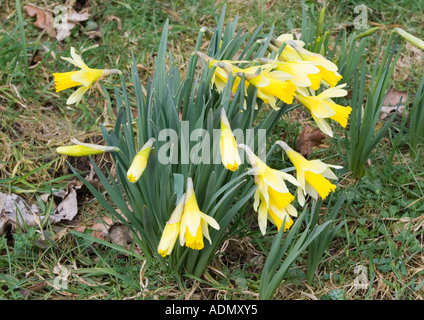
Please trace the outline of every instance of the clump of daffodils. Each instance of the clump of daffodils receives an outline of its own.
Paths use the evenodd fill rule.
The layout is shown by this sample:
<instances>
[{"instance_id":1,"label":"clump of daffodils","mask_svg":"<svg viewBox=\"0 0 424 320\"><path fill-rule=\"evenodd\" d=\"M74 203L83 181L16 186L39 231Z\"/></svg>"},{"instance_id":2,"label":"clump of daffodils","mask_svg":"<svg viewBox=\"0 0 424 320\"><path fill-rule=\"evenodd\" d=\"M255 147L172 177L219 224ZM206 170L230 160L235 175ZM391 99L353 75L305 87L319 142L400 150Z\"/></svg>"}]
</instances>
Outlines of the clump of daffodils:
<instances>
[{"instance_id":1,"label":"clump of daffodils","mask_svg":"<svg viewBox=\"0 0 424 320\"><path fill-rule=\"evenodd\" d=\"M274 110L279 110L282 103L291 104L298 102L308 111L321 131L331 137L333 133L329 119L344 127L348 125L348 118L352 110L349 106L341 106L331 99L347 96L346 84L338 84L342 77L338 72L338 67L321 55L306 50L302 41L294 40L292 35L284 34L271 40L268 50L279 55L259 58L253 61L217 60L201 52L195 52L213 72L210 84L221 94L231 78L232 90L234 94L243 80L245 96L249 87L256 87L257 97ZM289 230L297 216L295 200L303 207L307 197L324 199L336 190L336 185L329 181L338 179L332 170L341 168L341 166L327 164L318 159L309 160L291 148L283 141L276 142L284 151L296 170L295 176L288 173L271 168L246 145L237 141L231 124L238 124L223 107L220 116L220 152L222 164L230 173L239 170L242 162L238 149L243 149L247 155L255 185L253 208L258 215L258 225L261 233L265 235L268 221L278 229ZM219 221L201 211L197 202L192 177L186 177L186 186L176 204L167 222L163 227L157 249L158 255L165 257L171 254L178 239L180 245L196 250L205 248L204 237L210 243L209 227L216 230L220 229ZM61 57L81 70L53 74L57 92L74 87L80 87L67 99L67 104L79 103L85 93L94 83L111 74L121 74L121 71L114 69L92 69L87 66L72 47L71 58ZM126 170L126 181L132 184L132 189L140 185L140 178L146 169L152 149L156 139L152 136L136 154ZM119 147L92 145L73 140L74 145L56 148L58 153L72 156L93 155L105 152L119 152Z\"/></svg>"},{"instance_id":2,"label":"clump of daffodils","mask_svg":"<svg viewBox=\"0 0 424 320\"><path fill-rule=\"evenodd\" d=\"M266 58L259 58L252 61L216 60L200 52L195 53L207 63L208 68L213 68L211 83L219 93L223 91L230 77L233 77L232 92L236 92L240 83L244 79L245 95L249 86L254 86L257 90L257 97L275 110L279 110L279 101L288 104L299 102L311 115L319 129L325 134L332 137L333 133L328 118L345 128L348 122L348 118L352 110L350 106L343 106L333 102L333 98L343 97L347 95L346 84L338 84L342 77L338 72L338 66L319 54L305 50L303 41L294 40L292 35L284 34L277 38L273 38L267 50L274 53L281 52L274 59ZM279 229L283 227L285 231L290 228L293 223L292 217L298 216L296 209L292 204L296 197L289 191L284 181L288 181L297 188L296 194L298 203L303 207L308 195L314 199L325 198L336 189L336 185L330 182L329 179L338 179L331 169L339 169L343 167L324 163L320 160L308 160L292 149L284 141L276 141L286 153L296 170L296 178L286 173L270 168L247 146L239 143L238 147L244 149L252 167L256 189L254 197L254 209L258 214L258 224L263 235L266 231L267 219ZM221 156L223 165L228 169L233 171L238 169L240 162L235 140L224 109L221 114Z\"/></svg>"},{"instance_id":3,"label":"clump of daffodils","mask_svg":"<svg viewBox=\"0 0 424 320\"><path fill-rule=\"evenodd\" d=\"M338 123L343 127L347 126L348 118L352 110L349 106L343 106L334 102L332 98L347 96L346 84L338 84L342 77L338 72L338 66L319 54L306 50L302 41L294 40L292 35L284 34L273 40L269 46L270 51L277 52L284 45L283 51L273 60L268 58L260 58L251 62L251 66L240 68L237 64L246 64L246 61L215 60L202 53L196 52L207 63L209 68L215 68L211 81L218 91L222 92L230 76L236 77L233 83L232 92L236 91L241 79L245 78L245 93L249 85L257 87L257 97L277 111L279 109L277 103L281 101L287 104L292 104L294 100L300 102L311 115L320 130L332 138L333 132L327 120L330 119ZM322 89L319 93L315 91Z\"/></svg>"}]
</instances>

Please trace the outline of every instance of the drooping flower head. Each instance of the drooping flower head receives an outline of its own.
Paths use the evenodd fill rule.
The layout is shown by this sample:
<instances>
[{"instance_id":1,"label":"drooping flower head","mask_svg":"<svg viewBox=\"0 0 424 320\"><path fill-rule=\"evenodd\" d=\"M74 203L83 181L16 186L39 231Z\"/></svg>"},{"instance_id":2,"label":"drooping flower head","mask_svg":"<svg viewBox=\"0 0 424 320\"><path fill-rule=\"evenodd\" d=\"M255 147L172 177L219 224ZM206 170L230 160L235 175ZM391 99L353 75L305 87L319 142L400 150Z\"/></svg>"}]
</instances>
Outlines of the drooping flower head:
<instances>
[{"instance_id":1,"label":"drooping flower head","mask_svg":"<svg viewBox=\"0 0 424 320\"><path fill-rule=\"evenodd\" d=\"M326 90L315 96L309 95L307 90L303 89L298 89L298 93L295 98L306 107L311 114L316 123L322 132L332 137L333 133L331 128L324 118L329 118L339 123L343 127L347 127L348 118L352 110L351 106L342 106L334 102L331 98L347 96L347 91L343 88L346 84L335 87L326 89Z\"/></svg>"},{"instance_id":2,"label":"drooping flower head","mask_svg":"<svg viewBox=\"0 0 424 320\"><path fill-rule=\"evenodd\" d=\"M298 45L297 43L291 40L287 40L287 44L294 48L303 60L313 64L319 68L322 79L326 85L332 87L336 86L338 82L342 79L342 76L338 73L338 69L337 65L327 59L320 54L311 52Z\"/></svg>"},{"instance_id":3,"label":"drooping flower head","mask_svg":"<svg viewBox=\"0 0 424 320\"><path fill-rule=\"evenodd\" d=\"M157 249L159 254L164 257L171 254L177 239L179 235L180 229L181 219L184 207L185 201L185 194L183 194L177 204L177 205L166 224L163 231L162 236Z\"/></svg>"},{"instance_id":4,"label":"drooping flower head","mask_svg":"<svg viewBox=\"0 0 424 320\"><path fill-rule=\"evenodd\" d=\"M332 172L331 168L339 169L343 166L331 165L327 164L319 160L307 160L299 153L295 151L282 141L276 141L277 144L281 146L286 153L296 170L297 176L297 181L299 186L297 191L299 203L303 206L305 202L305 195L309 194L312 198L317 199L319 195L323 200L328 196L330 192L335 192L336 186L326 179L337 179L337 176Z\"/></svg>"},{"instance_id":5,"label":"drooping flower head","mask_svg":"<svg viewBox=\"0 0 424 320\"><path fill-rule=\"evenodd\" d=\"M272 62L274 65L274 70L283 72L293 76L286 81L293 83L297 88L302 88L309 87L314 90L319 89L321 77L318 75L320 71L317 67L312 64L305 61L288 61L290 62L276 60L276 61L269 59L261 58L254 60L261 63L271 64Z\"/></svg>"},{"instance_id":6,"label":"drooping flower head","mask_svg":"<svg viewBox=\"0 0 424 320\"><path fill-rule=\"evenodd\" d=\"M192 179L188 177L186 192L184 210L182 216L180 228L180 245L182 246L186 245L188 247L197 250L201 250L204 246L203 237L204 235L211 244L211 239L209 235L208 225L217 230L219 230L219 225L214 218L211 217L200 211L194 191Z\"/></svg>"},{"instance_id":7,"label":"drooping flower head","mask_svg":"<svg viewBox=\"0 0 424 320\"><path fill-rule=\"evenodd\" d=\"M290 62L295 61L303 61L302 57L301 57L295 49L288 42L288 41L292 41L297 45L300 47L304 47L305 43L303 41L299 40L294 40L294 36L291 34L283 34L278 37L279 38L273 39L275 38L271 39L271 43L275 48L277 52L282 45L286 45L278 58L280 59L278 60Z\"/></svg>"},{"instance_id":8,"label":"drooping flower head","mask_svg":"<svg viewBox=\"0 0 424 320\"><path fill-rule=\"evenodd\" d=\"M66 155L79 157L82 156L86 156L99 154L107 152L118 152L121 150L117 147L111 146L105 146L86 143L81 142L72 137L71 142L75 144L71 146L63 146L56 148L56 152Z\"/></svg>"},{"instance_id":9,"label":"drooping flower head","mask_svg":"<svg viewBox=\"0 0 424 320\"><path fill-rule=\"evenodd\" d=\"M73 87L80 86L67 100L66 104L78 104L87 90L97 81L111 74L122 74L121 70L113 69L93 69L88 67L83 61L80 55L76 54L75 48L71 47L71 58L67 57L60 57L63 59L80 68L80 70L61 73L53 73L56 89L56 93Z\"/></svg>"},{"instance_id":10,"label":"drooping flower head","mask_svg":"<svg viewBox=\"0 0 424 320\"><path fill-rule=\"evenodd\" d=\"M133 160L131 165L127 172L127 177L129 181L133 183L137 182L142 175L144 171L147 166L148 158L153 144L155 140L154 138L150 138L136 155Z\"/></svg>"},{"instance_id":11,"label":"drooping flower head","mask_svg":"<svg viewBox=\"0 0 424 320\"><path fill-rule=\"evenodd\" d=\"M258 93L257 96L274 109L278 109L276 106L277 98L284 102L284 103L291 104L295 95L296 90L296 86L287 80L293 78L293 76L285 72L274 70L275 64L269 64L267 65L251 67L240 71L235 74L240 77L244 75L247 81L258 89ZM261 70L259 74L257 70Z\"/></svg>"},{"instance_id":12,"label":"drooping flower head","mask_svg":"<svg viewBox=\"0 0 424 320\"><path fill-rule=\"evenodd\" d=\"M209 68L215 67L215 69L211 79L211 83L215 85L220 94L224 89L228 80L229 74L232 73L233 75L241 69L234 65L238 63L248 62L246 61L219 60L217 60L212 58L201 52L197 51L195 53L200 57L207 63ZM236 80L233 86L232 90L235 92L238 86L239 80L235 79Z\"/></svg>"},{"instance_id":13,"label":"drooping flower head","mask_svg":"<svg viewBox=\"0 0 424 320\"><path fill-rule=\"evenodd\" d=\"M224 166L228 169L232 171L236 171L241 163L241 161L237 146L237 143L234 136L224 108L223 108L221 112L221 135L220 144L221 160Z\"/></svg>"},{"instance_id":14,"label":"drooping flower head","mask_svg":"<svg viewBox=\"0 0 424 320\"><path fill-rule=\"evenodd\" d=\"M299 184L294 177L288 174L271 168L264 163L260 158L256 156L248 146L243 144L238 145L246 151L249 161L253 169L254 179L257 186L254 196L254 210L258 212L258 223L262 234L266 234L267 219L271 221L279 231L284 221L284 231L290 228L293 222L290 216L296 217L297 213L296 209L291 203L295 197L289 191L284 181L284 179L299 187Z\"/></svg>"}]
</instances>

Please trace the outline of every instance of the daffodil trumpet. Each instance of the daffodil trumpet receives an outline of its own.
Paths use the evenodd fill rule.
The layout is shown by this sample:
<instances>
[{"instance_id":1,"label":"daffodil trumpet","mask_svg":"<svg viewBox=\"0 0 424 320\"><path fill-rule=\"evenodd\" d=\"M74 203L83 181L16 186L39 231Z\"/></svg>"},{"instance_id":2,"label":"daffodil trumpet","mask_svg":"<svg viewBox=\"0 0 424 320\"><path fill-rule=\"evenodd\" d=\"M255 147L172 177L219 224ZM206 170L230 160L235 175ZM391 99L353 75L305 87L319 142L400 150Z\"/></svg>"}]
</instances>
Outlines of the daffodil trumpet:
<instances>
[{"instance_id":1,"label":"daffodil trumpet","mask_svg":"<svg viewBox=\"0 0 424 320\"><path fill-rule=\"evenodd\" d=\"M273 169L268 166L258 157L254 153L247 145L239 144L239 147L245 150L250 163L253 169L254 180L257 187L255 191L253 208L258 214L258 225L263 236L266 232L267 220L276 225L278 230L283 226L284 231L290 228L293 223L292 217L296 217L297 213L296 209L291 203L295 198L289 191L284 181L286 180L296 186L300 186L297 180L289 174Z\"/></svg>"},{"instance_id":2,"label":"daffodil trumpet","mask_svg":"<svg viewBox=\"0 0 424 320\"><path fill-rule=\"evenodd\" d=\"M319 89L321 77L319 75L320 71L317 67L310 63L306 61L292 61L288 62L284 61L274 60L263 58L258 58L253 61L258 62L264 64L274 64L274 70L283 72L292 76L286 81L292 82L297 88L311 87L311 89L315 90Z\"/></svg>"},{"instance_id":3,"label":"daffodil trumpet","mask_svg":"<svg viewBox=\"0 0 424 320\"><path fill-rule=\"evenodd\" d=\"M136 155L133 160L131 165L127 172L127 177L129 182L134 183L136 183L142 175L147 166L147 164L150 152L152 148L153 143L155 142L155 138L150 138Z\"/></svg>"},{"instance_id":4,"label":"daffodil trumpet","mask_svg":"<svg viewBox=\"0 0 424 320\"><path fill-rule=\"evenodd\" d=\"M182 214L179 237L181 247L183 245L195 250L200 250L204 248L203 235L208 240L211 245L212 242L209 234L208 225L217 230L220 229L219 225L215 219L200 211L194 191L192 179L188 177L187 182L184 210Z\"/></svg>"},{"instance_id":5,"label":"daffodil trumpet","mask_svg":"<svg viewBox=\"0 0 424 320\"><path fill-rule=\"evenodd\" d=\"M308 194L317 201L319 195L324 200L330 193L335 191L336 185L331 183L328 179L337 179L337 177L330 168L339 169L343 168L340 166L327 164L319 160L307 160L302 155L291 148L283 141L274 142L283 148L296 170L298 186L297 194L298 201L301 206L304 206L305 200L305 196Z\"/></svg>"},{"instance_id":6,"label":"daffodil trumpet","mask_svg":"<svg viewBox=\"0 0 424 320\"><path fill-rule=\"evenodd\" d=\"M222 109L221 114L221 135L220 142L221 162L228 170L232 171L236 171L241 163L240 155L239 154L236 141L226 114L225 109Z\"/></svg>"},{"instance_id":7,"label":"daffodil trumpet","mask_svg":"<svg viewBox=\"0 0 424 320\"><path fill-rule=\"evenodd\" d=\"M75 48L71 47L71 58L67 57L60 57L63 59L80 68L80 70L61 73L53 73L56 90L56 93L73 87L80 86L67 100L66 104L78 104L81 100L85 92L96 82L112 74L123 74L119 69L93 69L88 67L83 61L80 55L76 54Z\"/></svg>"},{"instance_id":8,"label":"daffodil trumpet","mask_svg":"<svg viewBox=\"0 0 424 320\"><path fill-rule=\"evenodd\" d=\"M305 49L293 40L287 40L286 43L292 47L300 56L303 60L311 63L315 65L319 68L321 77L322 77L322 81L324 85L332 87L336 86L338 82L342 79L342 76L338 73L338 69L337 65L327 59L320 54L311 52Z\"/></svg>"},{"instance_id":9,"label":"daffodil trumpet","mask_svg":"<svg viewBox=\"0 0 424 320\"><path fill-rule=\"evenodd\" d=\"M113 146L105 146L93 144L85 143L81 142L74 138L70 141L75 144L71 146L63 146L56 148L56 152L62 154L70 156L75 156L77 157L94 155L101 154L107 152L118 152L121 150L117 147Z\"/></svg>"},{"instance_id":10,"label":"daffodil trumpet","mask_svg":"<svg viewBox=\"0 0 424 320\"><path fill-rule=\"evenodd\" d=\"M173 250L175 244L179 236L182 215L184 210L185 200L185 194L183 194L177 204L175 208L165 226L159 243L157 249L159 254L163 257L171 254Z\"/></svg>"},{"instance_id":11,"label":"daffodil trumpet","mask_svg":"<svg viewBox=\"0 0 424 320\"><path fill-rule=\"evenodd\" d=\"M349 116L352 110L351 106L343 106L335 103L331 98L347 96L347 92L344 88L346 84L341 85L327 89L315 96L309 95L309 91L304 88L298 88L295 98L305 106L311 114L321 131L331 137L333 136L333 132L329 124L324 120L327 118L334 120L344 128L347 126Z\"/></svg>"}]
</instances>

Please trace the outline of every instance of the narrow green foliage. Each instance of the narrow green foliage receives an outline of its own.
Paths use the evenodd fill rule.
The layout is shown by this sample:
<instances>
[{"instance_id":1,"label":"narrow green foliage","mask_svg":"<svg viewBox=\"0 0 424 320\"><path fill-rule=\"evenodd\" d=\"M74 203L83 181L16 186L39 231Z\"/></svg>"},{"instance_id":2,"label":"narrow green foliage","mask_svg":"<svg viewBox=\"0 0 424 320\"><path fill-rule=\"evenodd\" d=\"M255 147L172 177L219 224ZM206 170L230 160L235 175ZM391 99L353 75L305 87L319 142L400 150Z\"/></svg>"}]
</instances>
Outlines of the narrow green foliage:
<instances>
[{"instance_id":1,"label":"narrow green foliage","mask_svg":"<svg viewBox=\"0 0 424 320\"><path fill-rule=\"evenodd\" d=\"M282 228L274 239L269 252L267 256L261 276L259 291L259 298L265 300L271 299L280 285L292 265L317 237L330 225L331 221L327 221L319 225L317 219L312 217L317 214L315 201L309 214L308 208L305 208L283 240L284 233ZM309 221L306 220L309 215Z\"/></svg>"},{"instance_id":2,"label":"narrow green foliage","mask_svg":"<svg viewBox=\"0 0 424 320\"><path fill-rule=\"evenodd\" d=\"M363 108L364 95L366 91L367 72L366 65L366 59L362 57L359 70L355 72L352 88L352 97L351 101L352 113L350 119L350 126L346 138L347 144L349 169L355 176L360 177L365 174L365 165L375 147L385 134L389 128L394 118L395 113L380 129L376 129L384 99L388 91L391 77L400 54L399 46L393 34L391 34L381 53L382 57L381 61L377 58L374 64L371 80L366 98L365 106ZM380 38L379 48L382 47L383 38ZM381 56L379 51L377 57Z\"/></svg>"},{"instance_id":3,"label":"narrow green foliage","mask_svg":"<svg viewBox=\"0 0 424 320\"><path fill-rule=\"evenodd\" d=\"M412 107L408 117L409 123L409 142L412 149L413 150L417 151L417 149L424 139L424 76L421 81L412 104Z\"/></svg>"}]
</instances>

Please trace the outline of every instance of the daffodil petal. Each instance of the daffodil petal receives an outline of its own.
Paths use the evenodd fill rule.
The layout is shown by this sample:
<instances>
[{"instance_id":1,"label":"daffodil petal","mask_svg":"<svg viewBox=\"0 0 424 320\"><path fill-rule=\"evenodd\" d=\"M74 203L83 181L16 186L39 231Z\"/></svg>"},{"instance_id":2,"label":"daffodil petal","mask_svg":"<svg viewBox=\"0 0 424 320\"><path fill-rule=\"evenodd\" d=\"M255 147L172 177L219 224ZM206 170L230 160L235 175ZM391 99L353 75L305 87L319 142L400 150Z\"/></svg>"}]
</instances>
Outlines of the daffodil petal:
<instances>
[{"instance_id":1,"label":"daffodil petal","mask_svg":"<svg viewBox=\"0 0 424 320\"><path fill-rule=\"evenodd\" d=\"M85 93L90 87L81 86L81 87L74 92L67 100L66 103L67 105L74 104L74 103L77 104L81 101L82 98Z\"/></svg>"}]
</instances>

